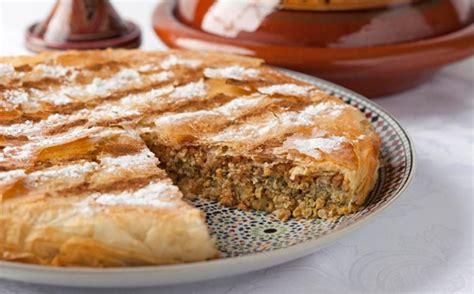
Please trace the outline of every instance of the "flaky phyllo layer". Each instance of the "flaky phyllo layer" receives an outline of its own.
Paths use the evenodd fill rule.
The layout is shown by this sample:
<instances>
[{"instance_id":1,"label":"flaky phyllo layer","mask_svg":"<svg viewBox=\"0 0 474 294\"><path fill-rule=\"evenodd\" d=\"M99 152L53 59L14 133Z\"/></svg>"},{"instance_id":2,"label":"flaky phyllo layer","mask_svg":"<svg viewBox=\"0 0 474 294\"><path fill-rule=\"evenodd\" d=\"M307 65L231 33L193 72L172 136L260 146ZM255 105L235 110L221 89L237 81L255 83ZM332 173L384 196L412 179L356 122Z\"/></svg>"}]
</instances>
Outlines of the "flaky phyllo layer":
<instances>
[{"instance_id":1,"label":"flaky phyllo layer","mask_svg":"<svg viewBox=\"0 0 474 294\"><path fill-rule=\"evenodd\" d=\"M181 198L197 196L217 200L223 204L272 212L281 219L296 218L334 218L357 210L364 202L376 179L380 141L370 124L358 110L308 84L293 79L261 64L261 60L225 55L175 51L153 52L113 50L103 51L52 53L31 57L0 58L0 189L2 193L1 236L0 245L3 259L58 265L115 266L186 262L214 258L217 252L207 231L202 213L186 204Z\"/></svg>"}]
</instances>

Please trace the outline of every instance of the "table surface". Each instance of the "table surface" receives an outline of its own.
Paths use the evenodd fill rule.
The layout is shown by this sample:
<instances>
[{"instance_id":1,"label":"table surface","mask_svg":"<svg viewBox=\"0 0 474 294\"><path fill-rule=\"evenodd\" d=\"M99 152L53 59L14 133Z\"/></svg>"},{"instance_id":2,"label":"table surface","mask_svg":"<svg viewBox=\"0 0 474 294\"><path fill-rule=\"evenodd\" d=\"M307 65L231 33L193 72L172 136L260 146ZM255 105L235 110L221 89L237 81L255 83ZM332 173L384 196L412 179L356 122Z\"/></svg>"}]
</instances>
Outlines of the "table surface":
<instances>
[{"instance_id":1,"label":"table surface","mask_svg":"<svg viewBox=\"0 0 474 294\"><path fill-rule=\"evenodd\" d=\"M138 289L89 290L43 286L0 280L0 294L23 293L158 293L361 293L474 293L473 221L474 141L474 57L445 68L423 85L401 94L380 98L375 101L396 116L414 140L417 156L417 170L416 175L404 198L370 224L312 255L272 268L229 278L183 285ZM23 32L28 24L46 15L52 5L52 1L28 1L9 0L0 2L0 55L28 54L23 45ZM143 31L143 49L151 50L166 49L151 30L151 14L156 1L112 1L119 12L140 24Z\"/></svg>"}]
</instances>

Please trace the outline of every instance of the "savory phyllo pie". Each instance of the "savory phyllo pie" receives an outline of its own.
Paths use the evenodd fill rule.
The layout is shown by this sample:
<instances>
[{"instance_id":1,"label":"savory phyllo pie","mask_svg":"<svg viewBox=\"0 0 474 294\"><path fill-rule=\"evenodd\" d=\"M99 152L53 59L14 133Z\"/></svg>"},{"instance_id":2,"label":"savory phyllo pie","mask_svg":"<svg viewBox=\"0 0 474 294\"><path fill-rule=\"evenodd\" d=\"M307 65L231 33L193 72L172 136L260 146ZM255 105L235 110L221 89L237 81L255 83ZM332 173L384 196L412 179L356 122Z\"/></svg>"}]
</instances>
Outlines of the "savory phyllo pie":
<instances>
[{"instance_id":1,"label":"savory phyllo pie","mask_svg":"<svg viewBox=\"0 0 474 294\"><path fill-rule=\"evenodd\" d=\"M119 266L178 263L210 259L218 255L207 229L203 213L187 204L183 197L200 197L243 209L254 209L268 212L283 220L293 217L331 219L356 211L363 205L376 180L380 143L379 137L361 112L311 85L292 78L272 68L262 65L262 60L229 55L180 51L152 52L133 50L95 51L48 53L30 57L0 57L0 186L2 205L0 219L0 258L42 264L95 266Z\"/></svg>"}]
</instances>

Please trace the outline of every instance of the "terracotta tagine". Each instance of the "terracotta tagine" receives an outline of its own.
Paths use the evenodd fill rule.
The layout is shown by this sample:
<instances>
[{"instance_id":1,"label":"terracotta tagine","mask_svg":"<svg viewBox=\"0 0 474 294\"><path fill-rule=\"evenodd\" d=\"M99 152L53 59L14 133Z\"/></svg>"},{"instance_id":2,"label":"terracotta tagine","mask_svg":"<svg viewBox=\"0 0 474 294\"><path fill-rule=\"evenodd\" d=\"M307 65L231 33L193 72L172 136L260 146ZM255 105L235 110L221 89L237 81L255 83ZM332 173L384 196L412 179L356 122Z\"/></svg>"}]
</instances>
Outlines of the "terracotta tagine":
<instances>
[{"instance_id":1,"label":"terracotta tagine","mask_svg":"<svg viewBox=\"0 0 474 294\"><path fill-rule=\"evenodd\" d=\"M337 83L371 97L390 94L410 88L420 83L441 67L474 54L474 6L471 0L257 0L236 1L216 0L169 0L157 5L153 18L153 26L159 37L170 47L233 53L261 57L271 64L311 74Z\"/></svg>"},{"instance_id":2,"label":"terracotta tagine","mask_svg":"<svg viewBox=\"0 0 474 294\"><path fill-rule=\"evenodd\" d=\"M25 38L27 48L36 52L48 50L85 49L99 49L120 47L125 48L134 48L139 47L141 40L141 33L139 28L132 22L123 20L107 0L57 0L52 10L49 15L44 21L31 25L27 30Z\"/></svg>"}]
</instances>

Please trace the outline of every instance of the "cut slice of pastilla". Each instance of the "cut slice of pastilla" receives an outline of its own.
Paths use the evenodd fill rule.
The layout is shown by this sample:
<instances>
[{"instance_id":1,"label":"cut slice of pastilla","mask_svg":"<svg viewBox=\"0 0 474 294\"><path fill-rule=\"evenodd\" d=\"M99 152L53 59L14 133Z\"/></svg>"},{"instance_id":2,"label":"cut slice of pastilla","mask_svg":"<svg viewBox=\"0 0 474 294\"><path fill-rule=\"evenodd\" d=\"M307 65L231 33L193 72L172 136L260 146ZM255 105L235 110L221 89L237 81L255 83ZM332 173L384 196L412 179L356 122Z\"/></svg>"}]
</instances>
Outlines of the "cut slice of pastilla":
<instances>
[{"instance_id":1,"label":"cut slice of pastilla","mask_svg":"<svg viewBox=\"0 0 474 294\"><path fill-rule=\"evenodd\" d=\"M94 128L87 131L75 131L76 137L67 132L51 140L43 140L42 144L31 142L23 146L22 152L28 151L27 158L18 158L18 153L12 152L11 158L5 157L4 161L27 161L26 167L0 173L1 212L0 219L0 259L48 265L101 267L170 264L205 260L217 257L218 253L208 232L203 213L184 202L181 193L158 167L158 161L136 134L114 128Z\"/></svg>"}]
</instances>

